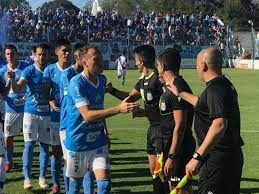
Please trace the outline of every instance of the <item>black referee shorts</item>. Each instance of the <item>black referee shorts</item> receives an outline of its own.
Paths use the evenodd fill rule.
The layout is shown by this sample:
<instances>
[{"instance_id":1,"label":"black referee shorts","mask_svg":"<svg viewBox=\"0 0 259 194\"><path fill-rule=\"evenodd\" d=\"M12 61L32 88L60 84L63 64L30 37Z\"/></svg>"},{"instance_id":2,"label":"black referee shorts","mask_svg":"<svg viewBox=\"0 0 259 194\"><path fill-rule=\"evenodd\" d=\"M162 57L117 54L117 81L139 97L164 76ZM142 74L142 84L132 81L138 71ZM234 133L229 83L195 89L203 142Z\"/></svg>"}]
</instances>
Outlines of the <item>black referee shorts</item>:
<instances>
[{"instance_id":1,"label":"black referee shorts","mask_svg":"<svg viewBox=\"0 0 259 194\"><path fill-rule=\"evenodd\" d=\"M160 123L151 123L149 127L147 133L147 151L148 155L155 155L162 152L162 134L160 126Z\"/></svg>"},{"instance_id":2,"label":"black referee shorts","mask_svg":"<svg viewBox=\"0 0 259 194\"><path fill-rule=\"evenodd\" d=\"M188 162L190 161L195 150L196 144L195 140L193 137L189 137L191 138L184 139L182 143L181 149L179 152L179 156L178 158L174 160L174 166L171 173L170 171L169 174L167 178L170 180L172 178L182 179L185 175L185 168ZM172 139L173 138L169 138L166 142L164 137L163 146L163 151L164 163L166 162L170 150ZM177 185L179 181L176 180L174 181L171 180L172 185L175 186ZM189 181L188 184L191 184L191 181Z\"/></svg>"},{"instance_id":3,"label":"black referee shorts","mask_svg":"<svg viewBox=\"0 0 259 194\"><path fill-rule=\"evenodd\" d=\"M202 165L199 172L200 179L198 181L198 193L201 194L240 194L240 184L242 172L243 162L243 154L241 148L231 152L221 151L214 151L209 153L205 161Z\"/></svg>"}]
</instances>

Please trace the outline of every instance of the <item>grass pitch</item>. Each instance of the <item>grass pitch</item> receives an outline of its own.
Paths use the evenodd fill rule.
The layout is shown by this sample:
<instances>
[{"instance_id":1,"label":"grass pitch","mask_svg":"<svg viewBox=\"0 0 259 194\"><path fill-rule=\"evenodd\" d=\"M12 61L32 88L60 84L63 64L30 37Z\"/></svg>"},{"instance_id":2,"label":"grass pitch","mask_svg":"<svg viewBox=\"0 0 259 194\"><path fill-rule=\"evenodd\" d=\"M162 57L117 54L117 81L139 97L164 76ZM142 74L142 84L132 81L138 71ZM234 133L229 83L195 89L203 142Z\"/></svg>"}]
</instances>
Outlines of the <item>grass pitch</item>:
<instances>
[{"instance_id":1,"label":"grass pitch","mask_svg":"<svg viewBox=\"0 0 259 194\"><path fill-rule=\"evenodd\" d=\"M152 193L152 188L151 177L149 173L145 148L146 148L146 132L148 125L147 120L143 118L133 119L130 113L124 115L120 115L107 119L108 128L112 142L110 153L112 168L112 193L121 194L133 193L144 194ZM243 148L245 160L243 171L241 187L241 193L246 194L259 193L259 104L258 96L259 92L259 71L234 69L224 69L224 74L228 76L237 89L239 96L239 102L241 113L241 133L245 143ZM6 174L6 182L4 190L5 194L20 194L24 193L23 188L22 159L23 141L22 137L17 137L15 141L15 150L14 155L15 169ZM109 81L111 81L116 88L127 91L132 89L140 76L138 72L134 70L127 70L126 86L121 87L120 82L117 78L116 71L104 71ZM180 72L190 85L195 94L200 94L206 85L197 78L196 70L187 70ZM33 168L32 173L33 189L31 193L49 193L51 190L41 191L38 185L39 166L38 157L38 148L35 149ZM105 101L106 107L110 107L119 104L119 101L107 93ZM50 170L50 166L48 169L48 182L51 183Z\"/></svg>"}]
</instances>

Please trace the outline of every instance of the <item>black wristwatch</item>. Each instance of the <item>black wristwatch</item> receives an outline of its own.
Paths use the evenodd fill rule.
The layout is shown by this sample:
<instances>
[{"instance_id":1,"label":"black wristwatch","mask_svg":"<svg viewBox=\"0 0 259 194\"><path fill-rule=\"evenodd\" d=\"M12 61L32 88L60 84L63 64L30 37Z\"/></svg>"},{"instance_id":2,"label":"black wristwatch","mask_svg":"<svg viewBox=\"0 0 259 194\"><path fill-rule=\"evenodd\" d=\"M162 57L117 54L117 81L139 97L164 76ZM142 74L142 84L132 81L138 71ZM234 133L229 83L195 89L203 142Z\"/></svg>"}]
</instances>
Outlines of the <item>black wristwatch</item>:
<instances>
[{"instance_id":1,"label":"black wristwatch","mask_svg":"<svg viewBox=\"0 0 259 194\"><path fill-rule=\"evenodd\" d=\"M193 156L192 156L194 159L202 162L203 160L202 156L197 152L194 152Z\"/></svg>"},{"instance_id":2,"label":"black wristwatch","mask_svg":"<svg viewBox=\"0 0 259 194\"><path fill-rule=\"evenodd\" d=\"M172 153L171 152L168 156L168 158L172 159L173 160L177 159L178 155L176 155Z\"/></svg>"}]
</instances>

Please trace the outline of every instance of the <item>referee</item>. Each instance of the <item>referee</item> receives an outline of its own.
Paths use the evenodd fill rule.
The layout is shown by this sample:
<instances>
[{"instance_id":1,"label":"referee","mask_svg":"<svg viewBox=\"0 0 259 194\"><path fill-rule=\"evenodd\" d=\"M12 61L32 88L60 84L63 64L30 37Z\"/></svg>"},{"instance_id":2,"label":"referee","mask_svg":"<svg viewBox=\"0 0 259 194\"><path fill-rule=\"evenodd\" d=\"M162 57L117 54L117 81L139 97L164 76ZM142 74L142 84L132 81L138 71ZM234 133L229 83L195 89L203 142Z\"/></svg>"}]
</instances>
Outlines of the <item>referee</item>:
<instances>
[{"instance_id":1,"label":"referee","mask_svg":"<svg viewBox=\"0 0 259 194\"><path fill-rule=\"evenodd\" d=\"M165 194L169 193L169 187L167 182L162 175L155 176L156 163L158 159L162 152L162 135L161 131L160 122L159 100L163 93L162 85L157 74L155 66L155 59L156 55L155 50L152 46L148 45L142 45L135 48L134 52L135 54L135 63L140 74L142 74L135 86L130 92L120 91L113 87L110 82L107 87L109 93L115 97L121 100L125 99L128 95L130 97L129 101L136 101L140 99L144 100L144 109L138 108L133 111L133 117L147 117L149 121L149 127L147 133L147 152L149 164L150 172L153 178L153 194Z\"/></svg>"},{"instance_id":2,"label":"referee","mask_svg":"<svg viewBox=\"0 0 259 194\"><path fill-rule=\"evenodd\" d=\"M175 85L171 84L171 90L177 95L178 95L195 106L195 113L194 128L197 138L199 147L193 155L193 157L186 166L186 174L190 177L199 173L198 190L198 194L216 194L240 194L240 185L243 163L243 156L241 146L244 145L243 141L240 135L240 115L237 92L232 84L222 73L223 55L218 49L212 48L208 48L200 52L197 57L197 72L200 79L206 83L206 87L202 94L199 97L184 91L181 80L177 79L173 80Z\"/></svg>"}]
</instances>

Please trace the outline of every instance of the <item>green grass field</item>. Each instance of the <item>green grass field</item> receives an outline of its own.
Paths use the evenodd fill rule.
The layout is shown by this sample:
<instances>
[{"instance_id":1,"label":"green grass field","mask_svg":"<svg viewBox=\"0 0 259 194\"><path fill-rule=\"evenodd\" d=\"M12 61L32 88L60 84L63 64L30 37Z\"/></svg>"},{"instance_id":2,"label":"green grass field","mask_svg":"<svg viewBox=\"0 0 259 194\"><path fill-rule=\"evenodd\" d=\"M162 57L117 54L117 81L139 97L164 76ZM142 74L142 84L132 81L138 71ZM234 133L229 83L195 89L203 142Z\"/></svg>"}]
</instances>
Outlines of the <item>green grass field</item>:
<instances>
[{"instance_id":1,"label":"green grass field","mask_svg":"<svg viewBox=\"0 0 259 194\"><path fill-rule=\"evenodd\" d=\"M146 146L146 131L148 124L147 119L132 119L131 114L126 114L107 119L107 122L112 142L112 146L110 152L112 168L112 193L120 194L135 193L144 194L151 193L152 189L151 182L151 177L149 173L146 154L145 150ZM241 133L246 145L243 148L245 159L241 187L241 193L246 194L255 193L259 193L259 108L258 104L259 84L259 71L231 69L225 69L224 72L231 80L236 87L239 94L239 103L241 111ZM15 140L15 149L14 160L16 164L16 168L7 174L5 188L4 190L6 194L23 194L23 179L21 157L22 157L23 141L21 136ZM127 79L125 87L121 87L116 75L116 71L106 71L105 73L110 81L119 89L127 91L132 88L138 79L139 75L137 71L131 70L127 72ZM199 94L204 89L204 85L197 77L195 70L184 70L181 72L192 88L195 94ZM49 191L40 191L38 184L39 167L38 158L38 148L35 149L33 168L32 171L32 178L34 186L32 193L49 193ZM105 103L108 108L120 102L107 93ZM50 178L50 168L48 168L48 178Z\"/></svg>"}]
</instances>

